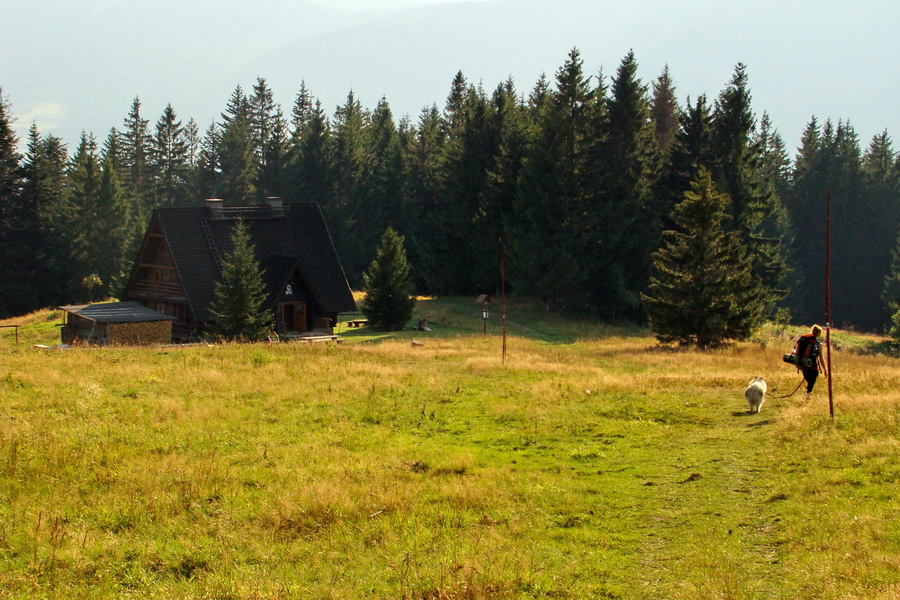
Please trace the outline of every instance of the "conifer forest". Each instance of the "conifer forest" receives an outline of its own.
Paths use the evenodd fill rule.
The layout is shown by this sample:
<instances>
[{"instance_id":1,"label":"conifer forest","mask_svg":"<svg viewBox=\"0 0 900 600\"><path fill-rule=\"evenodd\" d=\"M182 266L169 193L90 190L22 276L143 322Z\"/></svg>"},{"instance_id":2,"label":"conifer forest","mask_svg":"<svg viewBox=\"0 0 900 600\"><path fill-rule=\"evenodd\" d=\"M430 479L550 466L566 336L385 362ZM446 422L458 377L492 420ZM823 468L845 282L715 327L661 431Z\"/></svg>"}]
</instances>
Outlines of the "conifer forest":
<instances>
[{"instance_id":1,"label":"conifer forest","mask_svg":"<svg viewBox=\"0 0 900 600\"><path fill-rule=\"evenodd\" d=\"M738 63L716 97L681 95L667 67L654 81L642 82L634 53L626 54L613 74L589 74L575 48L557 71L522 91L509 79L488 90L457 73L442 107L435 104L412 116L395 116L386 98L367 109L352 93L331 113L302 82L288 111L276 103L267 81L258 77L251 90L236 86L217 121L204 128L169 105L155 121L143 112L139 97L123 110L121 125L104 134L85 132L74 148L32 125L26 140L17 139L11 119L16 90L0 89L0 319L40 308L116 297L127 280L148 219L156 207L199 205L206 198L222 198L228 206L263 203L267 196L320 204L350 285L357 290L388 227L402 236L418 294L472 296L500 291L500 253L505 257L505 290L556 312L577 312L610 321L647 322L654 291L686 264L678 236L699 234L723 247L697 258L696 276L731 281L747 320L785 319L806 324L825 321L826 205L831 195L831 294L834 325L883 331L900 304L900 161L887 131L861 142L850 122L812 116L792 154L762 107L753 106L747 68Z\"/></svg>"}]
</instances>

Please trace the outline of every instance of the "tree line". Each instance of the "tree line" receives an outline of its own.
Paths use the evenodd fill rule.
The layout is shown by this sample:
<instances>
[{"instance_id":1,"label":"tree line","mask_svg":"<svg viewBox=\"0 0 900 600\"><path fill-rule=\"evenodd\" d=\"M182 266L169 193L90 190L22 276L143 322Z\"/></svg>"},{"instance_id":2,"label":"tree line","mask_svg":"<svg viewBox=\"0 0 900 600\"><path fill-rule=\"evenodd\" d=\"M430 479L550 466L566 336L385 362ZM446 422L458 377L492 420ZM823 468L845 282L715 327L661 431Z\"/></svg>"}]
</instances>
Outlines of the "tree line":
<instances>
[{"instance_id":1,"label":"tree line","mask_svg":"<svg viewBox=\"0 0 900 600\"><path fill-rule=\"evenodd\" d=\"M359 288L382 234L390 227L403 237L418 293L471 295L498 290L500 248L505 254L508 290L540 301L548 310L589 312L603 319L646 321L650 285L679 264L666 265L659 253L672 230L713 223L741 253L743 295L735 300L751 309L752 319L787 318L805 322L824 320L825 205L830 192L833 207L832 294L835 323L876 330L888 324L900 300L900 165L887 132L875 136L864 150L850 122L810 119L793 159L767 114L753 111L746 67L740 63L718 96L679 99L669 68L648 84L638 79L635 54L628 52L612 75L586 73L579 51L574 48L552 79L542 76L528 93L520 93L511 78L489 92L457 73L443 107L425 107L414 122L408 115L396 121L386 98L367 110L351 92L331 116L303 83L286 115L261 77L248 92L237 86L220 117L202 133L194 120L182 121L170 104L152 127L136 97L120 129L112 128L101 145L92 133L84 133L71 156L63 141L32 126L21 155L11 125L10 103L0 92L0 312L12 316L40 307L117 295L128 273L148 217L155 207L195 205L214 196L233 206L259 202L270 196L317 202L321 206L351 286ZM714 220L691 219L680 205L689 195L715 199ZM706 177L713 188L697 190Z\"/></svg>"}]
</instances>

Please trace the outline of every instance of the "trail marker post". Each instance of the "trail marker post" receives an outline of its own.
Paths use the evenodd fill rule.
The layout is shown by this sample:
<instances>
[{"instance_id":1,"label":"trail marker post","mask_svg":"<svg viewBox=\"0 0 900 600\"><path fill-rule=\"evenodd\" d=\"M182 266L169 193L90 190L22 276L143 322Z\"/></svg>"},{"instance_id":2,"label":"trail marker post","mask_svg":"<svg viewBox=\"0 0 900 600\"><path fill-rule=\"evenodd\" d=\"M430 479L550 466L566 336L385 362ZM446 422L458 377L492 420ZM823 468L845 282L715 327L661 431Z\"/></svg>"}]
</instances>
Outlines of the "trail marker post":
<instances>
[{"instance_id":1,"label":"trail marker post","mask_svg":"<svg viewBox=\"0 0 900 600\"><path fill-rule=\"evenodd\" d=\"M834 418L833 387L833 383L832 354L830 342L831 318L830 285L830 264L831 254L830 250L831 240L831 189L829 188L827 199L826 220L826 253L825 286L826 322L827 377L827 382L829 402L829 412L832 419Z\"/></svg>"},{"instance_id":2,"label":"trail marker post","mask_svg":"<svg viewBox=\"0 0 900 600\"><path fill-rule=\"evenodd\" d=\"M505 362L507 351L507 305L505 291L505 256L502 237L499 238L500 262L501 288L501 304L502 326L502 362Z\"/></svg>"}]
</instances>

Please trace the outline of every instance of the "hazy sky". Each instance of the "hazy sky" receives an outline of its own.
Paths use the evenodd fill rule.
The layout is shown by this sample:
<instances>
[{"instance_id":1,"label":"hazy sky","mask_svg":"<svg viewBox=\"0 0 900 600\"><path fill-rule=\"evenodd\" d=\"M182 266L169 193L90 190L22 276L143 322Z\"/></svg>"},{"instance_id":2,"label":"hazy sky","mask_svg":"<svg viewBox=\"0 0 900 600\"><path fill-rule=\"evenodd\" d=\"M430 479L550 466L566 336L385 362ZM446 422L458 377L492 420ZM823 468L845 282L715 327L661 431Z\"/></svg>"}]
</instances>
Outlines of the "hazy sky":
<instances>
[{"instance_id":1,"label":"hazy sky","mask_svg":"<svg viewBox=\"0 0 900 600\"><path fill-rule=\"evenodd\" d=\"M202 130L219 118L235 85L251 90L257 76L266 78L287 114L302 81L331 115L351 90L368 109L385 96L398 119L405 114L415 121L422 108L433 103L442 108L456 71L489 91L511 76L521 94L527 94L542 73L552 78L572 47L580 49L587 73L612 75L626 52L634 50L643 82L650 83L668 64L681 102L704 93L713 100L729 81L737 62L746 63L756 116L766 110L792 150L809 118L851 120L864 145L883 129L900 136L900 40L900 1L819 0L738 2L731 0L470 0L451 2L425 0L0 0L0 85L17 118L17 131L23 137L34 120L42 133L58 134L73 148L84 129L103 139L112 127L120 128L135 96L142 101L142 116L153 124L170 102L181 119L195 118Z\"/></svg>"},{"instance_id":2,"label":"hazy sky","mask_svg":"<svg viewBox=\"0 0 900 600\"><path fill-rule=\"evenodd\" d=\"M471 1L473 0L310 0L321 6L351 11L356 10L394 10L410 8L415 6L433 4L443 4L455 2Z\"/></svg>"}]
</instances>

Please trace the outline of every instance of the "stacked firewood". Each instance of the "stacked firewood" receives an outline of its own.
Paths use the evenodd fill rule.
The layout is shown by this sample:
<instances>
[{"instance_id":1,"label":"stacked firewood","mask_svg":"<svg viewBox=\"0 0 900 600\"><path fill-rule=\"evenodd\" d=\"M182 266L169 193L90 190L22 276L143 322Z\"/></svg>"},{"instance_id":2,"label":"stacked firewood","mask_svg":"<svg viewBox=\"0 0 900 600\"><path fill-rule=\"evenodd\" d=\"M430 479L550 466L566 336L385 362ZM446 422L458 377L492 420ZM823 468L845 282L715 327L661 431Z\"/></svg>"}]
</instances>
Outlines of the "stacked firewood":
<instances>
[{"instance_id":1,"label":"stacked firewood","mask_svg":"<svg viewBox=\"0 0 900 600\"><path fill-rule=\"evenodd\" d=\"M171 343L172 335L172 321L153 321L151 322L123 323L111 323L109 327L109 345L143 345L166 344Z\"/></svg>"}]
</instances>

